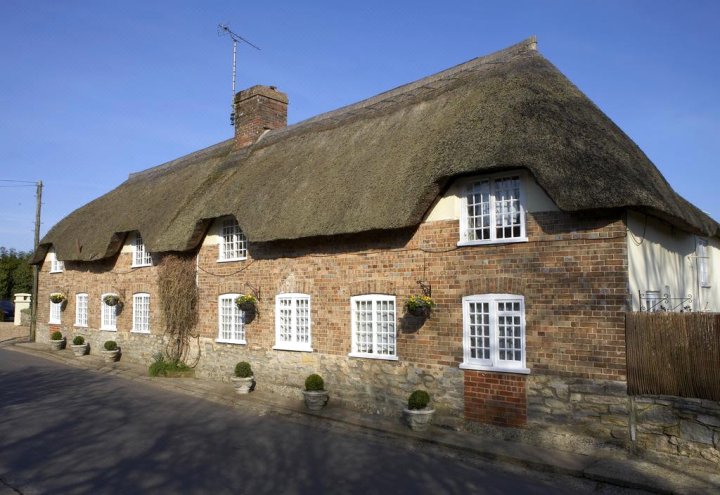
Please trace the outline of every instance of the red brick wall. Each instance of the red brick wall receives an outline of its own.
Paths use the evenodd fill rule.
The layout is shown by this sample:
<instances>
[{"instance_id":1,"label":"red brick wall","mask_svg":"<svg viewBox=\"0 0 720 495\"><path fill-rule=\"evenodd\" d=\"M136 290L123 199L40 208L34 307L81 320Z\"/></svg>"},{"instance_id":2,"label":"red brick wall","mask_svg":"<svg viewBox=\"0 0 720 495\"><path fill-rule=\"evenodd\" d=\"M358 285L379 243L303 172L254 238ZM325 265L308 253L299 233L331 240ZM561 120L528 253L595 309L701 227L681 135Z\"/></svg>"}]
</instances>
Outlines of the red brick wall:
<instances>
[{"instance_id":1,"label":"red brick wall","mask_svg":"<svg viewBox=\"0 0 720 495\"><path fill-rule=\"evenodd\" d=\"M275 129L285 127L287 123L287 96L283 93L277 91L273 88L260 86L256 86L237 93L234 103L235 115L235 138L238 145L242 147L253 143L262 133L266 129Z\"/></svg>"},{"instance_id":2,"label":"red brick wall","mask_svg":"<svg viewBox=\"0 0 720 495\"><path fill-rule=\"evenodd\" d=\"M487 293L511 293L525 296L527 366L533 374L613 380L625 380L624 315L627 293L627 262L624 224L618 213L604 218L550 212L528 214L527 227L529 242L458 247L458 221L440 221L423 224L417 229L262 244L250 242L248 260L218 263L218 245L201 246L198 254L199 308L198 333L216 348L245 359L249 351L282 357L282 351L272 351L275 340L274 303L277 293L299 292L311 295L312 347L315 353L347 359L350 367L359 359L346 357L351 349L350 296L375 292L396 295L398 312L397 361L381 361L386 368L408 366L433 374L442 369L455 370L446 377L437 376L433 386L463 393L475 384L477 372L457 370L463 358L462 296ZM151 333L162 335L156 288L156 267L130 269L130 254L123 254L106 262L66 263L66 273L49 275L45 265L40 279L39 322L48 322L48 293L58 289L67 292L70 301L63 315L63 327L72 331L75 292L90 293L89 323L92 331L100 326L100 295L104 292L119 292L130 302L134 291L151 293ZM217 298L222 293L249 293L255 289L259 294L258 317L246 326L247 346L214 343L218 333ZM418 281L431 285L436 311L422 326L402 318L402 304L408 296L421 293ZM482 409L479 402L470 396L465 408L452 406L453 412L471 418L490 418L495 412ZM512 402L525 394L516 382L507 403L517 405L508 422L526 416L523 403ZM118 337L132 328L132 309L130 303L118 318ZM417 384L401 383L386 392L404 399ZM212 347L202 352L200 364L213 360ZM256 374L270 381L275 370L257 370ZM503 388L518 376L499 374Z\"/></svg>"},{"instance_id":3,"label":"red brick wall","mask_svg":"<svg viewBox=\"0 0 720 495\"><path fill-rule=\"evenodd\" d=\"M526 391L526 376L520 375L465 370L464 375L465 418L469 420L487 424L516 427L525 425L527 420Z\"/></svg>"}]
</instances>

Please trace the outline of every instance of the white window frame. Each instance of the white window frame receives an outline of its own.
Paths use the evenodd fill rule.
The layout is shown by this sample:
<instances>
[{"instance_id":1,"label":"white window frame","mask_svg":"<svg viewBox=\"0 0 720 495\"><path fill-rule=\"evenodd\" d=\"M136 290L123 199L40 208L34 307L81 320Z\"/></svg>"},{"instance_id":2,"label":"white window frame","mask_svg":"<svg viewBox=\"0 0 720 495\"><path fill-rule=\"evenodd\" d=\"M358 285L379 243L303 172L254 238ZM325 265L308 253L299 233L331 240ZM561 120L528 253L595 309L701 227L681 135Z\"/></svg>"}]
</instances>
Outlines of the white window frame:
<instances>
[{"instance_id":1,"label":"white window frame","mask_svg":"<svg viewBox=\"0 0 720 495\"><path fill-rule=\"evenodd\" d=\"M709 264L709 243L707 239L697 238L696 254L698 274L698 283L701 288L710 288L711 286Z\"/></svg>"},{"instance_id":2,"label":"white window frame","mask_svg":"<svg viewBox=\"0 0 720 495\"><path fill-rule=\"evenodd\" d=\"M220 222L218 236L219 234L219 255L218 262L237 261L241 261L247 259L247 239L235 218L226 218Z\"/></svg>"},{"instance_id":3,"label":"white window frame","mask_svg":"<svg viewBox=\"0 0 720 495\"><path fill-rule=\"evenodd\" d=\"M50 273L62 273L64 270L64 261L58 260L55 251L51 250L49 253L50 269Z\"/></svg>"},{"instance_id":4,"label":"white window frame","mask_svg":"<svg viewBox=\"0 0 720 495\"><path fill-rule=\"evenodd\" d=\"M87 293L77 293L75 300L75 327L88 327L88 311L89 297Z\"/></svg>"},{"instance_id":5,"label":"white window frame","mask_svg":"<svg viewBox=\"0 0 720 495\"><path fill-rule=\"evenodd\" d=\"M141 267L152 266L152 255L147 251L140 233L136 232L132 242L132 262L131 267Z\"/></svg>"},{"instance_id":6,"label":"white window frame","mask_svg":"<svg viewBox=\"0 0 720 495\"><path fill-rule=\"evenodd\" d=\"M463 361L460 365L461 369L529 374L530 370L526 366L526 332L524 296L512 294L481 294L462 297L463 315ZM519 302L520 330L520 343L521 361L500 359L500 340L498 324L498 303L514 303ZM471 352L470 303L488 304L489 348L488 358L472 357ZM517 316L516 312L511 311L501 316Z\"/></svg>"},{"instance_id":7,"label":"white window frame","mask_svg":"<svg viewBox=\"0 0 720 495\"><path fill-rule=\"evenodd\" d=\"M133 296L133 326L131 332L150 334L150 318L151 314L150 309L150 293L135 293Z\"/></svg>"},{"instance_id":8,"label":"white window frame","mask_svg":"<svg viewBox=\"0 0 720 495\"><path fill-rule=\"evenodd\" d=\"M525 194L524 188L525 175L519 172L506 172L464 180L461 184L462 188L460 222L460 239L457 245L463 246L523 242L527 242ZM498 183L504 180L518 180L518 192L519 222L520 232L519 236L503 238L497 238L497 224L498 217L496 209L499 195ZM468 212L468 200L471 195L476 194L477 189L487 182L489 239L471 239L470 222Z\"/></svg>"},{"instance_id":9,"label":"white window frame","mask_svg":"<svg viewBox=\"0 0 720 495\"><path fill-rule=\"evenodd\" d=\"M62 302L58 303L53 303L55 302L50 301L50 307L48 324L61 324Z\"/></svg>"},{"instance_id":10,"label":"white window frame","mask_svg":"<svg viewBox=\"0 0 720 495\"><path fill-rule=\"evenodd\" d=\"M276 342L273 349L278 350L282 350L312 352L311 296L306 294L298 293L282 293L275 296L275 318ZM306 308L307 314L306 319L307 341L302 343L302 336L299 332L300 323L299 307L301 303L306 303ZM282 312L286 309L289 310L287 325L288 326L289 340L282 340L283 333L282 329L284 320ZM284 306L283 301L287 301L288 305Z\"/></svg>"},{"instance_id":11,"label":"white window frame","mask_svg":"<svg viewBox=\"0 0 720 495\"><path fill-rule=\"evenodd\" d=\"M117 331L117 306L110 306L106 304L104 300L105 296L112 294L110 293L106 293L101 295L100 301L101 307L100 313L101 315L101 323L100 330L109 331Z\"/></svg>"},{"instance_id":12,"label":"white window frame","mask_svg":"<svg viewBox=\"0 0 720 495\"><path fill-rule=\"evenodd\" d=\"M396 297L391 295L377 294L365 294L351 297L350 303L351 319L352 350L348 356L355 357L388 360L398 360L397 349L397 306ZM394 331L391 345L394 351L391 355L378 352L379 348L382 344L378 342L378 338L381 334L378 327L381 322L377 320L378 312L378 303L383 303L386 302L393 302L393 316L392 323ZM358 303L365 303L367 302L371 303L370 315L371 313L372 352L360 352L359 336Z\"/></svg>"},{"instance_id":13,"label":"white window frame","mask_svg":"<svg viewBox=\"0 0 720 495\"><path fill-rule=\"evenodd\" d=\"M241 294L223 294L218 297L218 336L215 342L225 343L246 345L245 324L245 313L236 305L235 300ZM227 322L230 326L228 333L230 335L223 335L223 324ZM227 321L223 321L224 314L223 309L228 309L230 313Z\"/></svg>"}]
</instances>

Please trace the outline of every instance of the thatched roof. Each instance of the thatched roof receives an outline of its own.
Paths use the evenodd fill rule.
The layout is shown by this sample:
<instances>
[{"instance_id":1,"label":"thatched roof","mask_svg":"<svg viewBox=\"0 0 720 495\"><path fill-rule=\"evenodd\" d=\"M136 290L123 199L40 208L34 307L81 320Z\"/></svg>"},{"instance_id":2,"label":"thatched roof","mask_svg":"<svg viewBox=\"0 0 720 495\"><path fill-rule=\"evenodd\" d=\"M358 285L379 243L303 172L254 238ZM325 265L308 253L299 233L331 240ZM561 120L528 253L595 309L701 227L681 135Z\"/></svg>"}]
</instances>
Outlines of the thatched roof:
<instances>
[{"instance_id":1,"label":"thatched roof","mask_svg":"<svg viewBox=\"0 0 720 495\"><path fill-rule=\"evenodd\" d=\"M562 211L633 208L659 216L686 230L712 236L720 235L720 225L676 194L643 152L597 107L536 50L533 38L496 53L475 59L429 77L282 129L270 131L253 145L239 150L230 140L132 176L119 187L70 214L50 230L33 260L40 261L52 244L59 258L66 260L95 260L115 255L126 232L138 230L151 252L182 251L197 247L211 218L234 214L250 241L261 242L416 226L448 181L453 177L506 168L526 168Z\"/></svg>"}]
</instances>

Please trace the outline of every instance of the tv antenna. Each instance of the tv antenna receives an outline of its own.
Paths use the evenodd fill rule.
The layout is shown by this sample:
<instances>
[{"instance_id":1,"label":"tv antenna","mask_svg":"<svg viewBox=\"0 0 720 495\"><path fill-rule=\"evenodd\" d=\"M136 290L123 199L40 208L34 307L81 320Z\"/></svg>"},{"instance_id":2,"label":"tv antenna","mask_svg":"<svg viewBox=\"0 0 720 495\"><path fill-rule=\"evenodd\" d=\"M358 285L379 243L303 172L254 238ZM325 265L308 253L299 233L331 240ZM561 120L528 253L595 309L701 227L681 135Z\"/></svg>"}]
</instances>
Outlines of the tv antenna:
<instances>
[{"instance_id":1,"label":"tv antenna","mask_svg":"<svg viewBox=\"0 0 720 495\"><path fill-rule=\"evenodd\" d=\"M233 43L233 52L232 75L232 90L230 123L234 127L235 120L234 103L234 99L236 92L236 60L237 46L238 42L242 42L260 51L260 48L246 39L230 30L229 23L219 24L217 30L218 36L227 35L229 36Z\"/></svg>"}]
</instances>

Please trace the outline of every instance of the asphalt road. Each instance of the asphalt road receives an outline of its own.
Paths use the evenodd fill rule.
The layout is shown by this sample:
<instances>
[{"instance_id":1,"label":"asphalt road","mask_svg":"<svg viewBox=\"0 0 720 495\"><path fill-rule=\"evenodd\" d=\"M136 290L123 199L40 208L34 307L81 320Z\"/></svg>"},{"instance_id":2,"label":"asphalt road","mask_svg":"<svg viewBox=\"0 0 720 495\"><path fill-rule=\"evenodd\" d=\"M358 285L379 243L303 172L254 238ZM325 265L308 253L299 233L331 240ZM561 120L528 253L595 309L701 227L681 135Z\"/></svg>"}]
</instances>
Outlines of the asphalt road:
<instances>
[{"instance_id":1,"label":"asphalt road","mask_svg":"<svg viewBox=\"0 0 720 495\"><path fill-rule=\"evenodd\" d=\"M0 348L0 493L121 494L155 493L172 494L220 494L227 493L268 494L490 494L513 493L517 494L636 493L584 480L492 464L425 445L385 438L376 434L345 428L314 418L254 414L109 375L74 368Z\"/></svg>"}]
</instances>

